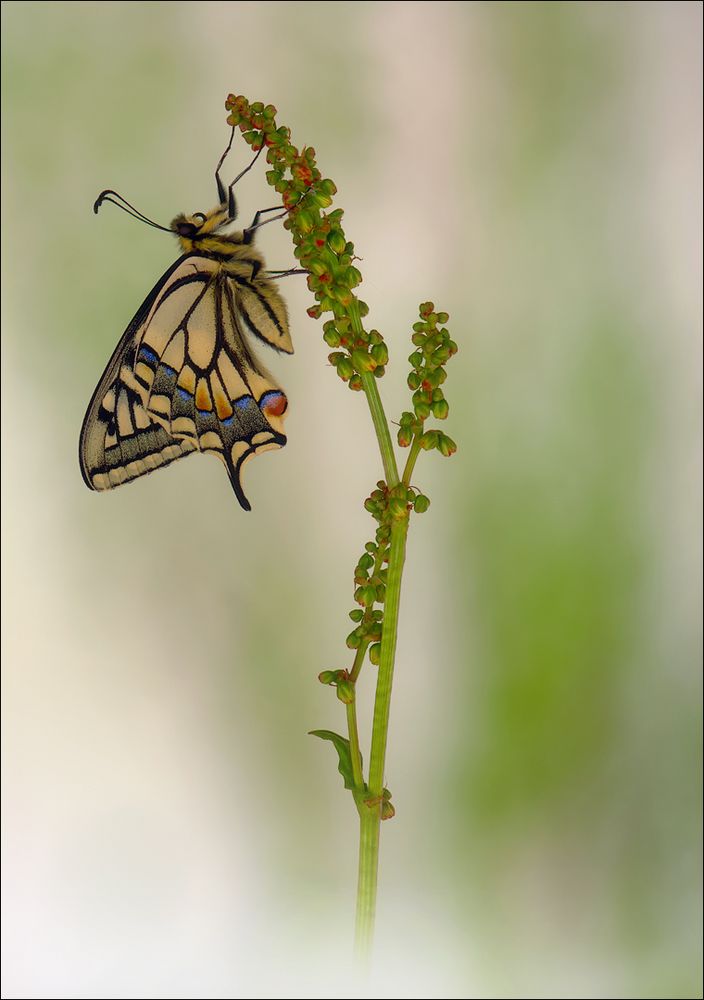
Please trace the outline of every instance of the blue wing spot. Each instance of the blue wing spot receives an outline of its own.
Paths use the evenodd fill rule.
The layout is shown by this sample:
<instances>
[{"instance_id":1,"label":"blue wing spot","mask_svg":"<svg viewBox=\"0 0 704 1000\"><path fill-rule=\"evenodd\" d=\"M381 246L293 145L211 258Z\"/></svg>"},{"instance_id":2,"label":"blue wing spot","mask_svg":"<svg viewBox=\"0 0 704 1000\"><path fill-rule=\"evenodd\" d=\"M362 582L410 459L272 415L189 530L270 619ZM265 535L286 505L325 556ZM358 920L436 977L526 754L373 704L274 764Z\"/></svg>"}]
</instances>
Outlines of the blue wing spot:
<instances>
[{"instance_id":1,"label":"blue wing spot","mask_svg":"<svg viewBox=\"0 0 704 1000\"><path fill-rule=\"evenodd\" d=\"M182 399L188 401L193 398L192 394L183 388L178 386L178 392Z\"/></svg>"},{"instance_id":2,"label":"blue wing spot","mask_svg":"<svg viewBox=\"0 0 704 1000\"><path fill-rule=\"evenodd\" d=\"M167 365L162 363L161 367L166 375L170 378L176 375L176 370L171 367Z\"/></svg>"},{"instance_id":3,"label":"blue wing spot","mask_svg":"<svg viewBox=\"0 0 704 1000\"><path fill-rule=\"evenodd\" d=\"M145 360L155 363L158 361L158 355L148 347L143 345L140 349L140 356L144 357Z\"/></svg>"},{"instance_id":4,"label":"blue wing spot","mask_svg":"<svg viewBox=\"0 0 704 1000\"><path fill-rule=\"evenodd\" d=\"M234 421L234 416L231 416L221 420L222 425L226 426L230 426Z\"/></svg>"},{"instance_id":5,"label":"blue wing spot","mask_svg":"<svg viewBox=\"0 0 704 1000\"><path fill-rule=\"evenodd\" d=\"M239 409L246 409L250 404L253 400L252 396L247 395L240 398L234 401L234 406Z\"/></svg>"}]
</instances>

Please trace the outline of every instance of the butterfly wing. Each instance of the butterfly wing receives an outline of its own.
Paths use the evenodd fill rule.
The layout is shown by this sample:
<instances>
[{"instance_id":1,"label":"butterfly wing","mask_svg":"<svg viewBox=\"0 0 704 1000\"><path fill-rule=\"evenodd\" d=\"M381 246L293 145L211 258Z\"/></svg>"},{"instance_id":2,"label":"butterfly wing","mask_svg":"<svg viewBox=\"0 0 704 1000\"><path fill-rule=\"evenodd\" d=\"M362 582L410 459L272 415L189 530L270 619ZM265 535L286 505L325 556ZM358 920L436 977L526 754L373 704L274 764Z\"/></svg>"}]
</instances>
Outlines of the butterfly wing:
<instances>
[{"instance_id":1,"label":"butterfly wing","mask_svg":"<svg viewBox=\"0 0 704 1000\"><path fill-rule=\"evenodd\" d=\"M275 283L260 272L254 282L244 274L230 277L229 286L234 295L237 313L245 331L277 351L290 354L294 352L289 330L286 306Z\"/></svg>"},{"instance_id":2,"label":"butterfly wing","mask_svg":"<svg viewBox=\"0 0 704 1000\"><path fill-rule=\"evenodd\" d=\"M142 395L135 386L132 374L138 345L144 333L147 321L155 302L183 262L179 258L157 282L130 323L115 350L93 394L82 425L79 446L79 458L83 478L89 488L102 491L132 480L195 450L189 442L176 440L149 414L142 401Z\"/></svg>"},{"instance_id":3,"label":"butterfly wing","mask_svg":"<svg viewBox=\"0 0 704 1000\"><path fill-rule=\"evenodd\" d=\"M243 509L251 509L241 485L241 471L245 462L258 452L284 446L283 419L287 406L286 397L249 348L242 332L232 281L217 260L190 254L179 260L159 282L132 321L108 365L87 412L81 435L81 463L85 480L93 489L110 489L197 450L215 454L224 462L235 493Z\"/></svg>"}]
</instances>

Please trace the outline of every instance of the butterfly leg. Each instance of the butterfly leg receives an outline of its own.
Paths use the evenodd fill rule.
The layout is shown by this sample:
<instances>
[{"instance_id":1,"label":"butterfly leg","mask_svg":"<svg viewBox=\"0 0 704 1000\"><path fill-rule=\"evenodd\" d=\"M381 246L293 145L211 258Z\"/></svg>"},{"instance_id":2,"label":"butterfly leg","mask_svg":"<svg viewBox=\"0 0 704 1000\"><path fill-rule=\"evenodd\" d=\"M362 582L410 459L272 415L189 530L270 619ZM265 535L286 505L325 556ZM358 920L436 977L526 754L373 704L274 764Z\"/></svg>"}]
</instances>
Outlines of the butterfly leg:
<instances>
[{"instance_id":1,"label":"butterfly leg","mask_svg":"<svg viewBox=\"0 0 704 1000\"><path fill-rule=\"evenodd\" d=\"M220 171L225 159L230 151L233 141L235 133L235 128L233 125L231 133L230 139L226 148L220 158L216 167L215 175L218 197L220 204L224 204L226 200L226 192L220 175Z\"/></svg>"},{"instance_id":2,"label":"butterfly leg","mask_svg":"<svg viewBox=\"0 0 704 1000\"><path fill-rule=\"evenodd\" d=\"M237 215L236 202L233 189L236 184L253 166L262 151L263 146L258 150L249 164L238 174L226 190L222 180L220 173L224 161L231 149L235 133L235 127L233 127L231 133L230 139L226 148L219 160L216 168L215 175L218 197L220 204L228 204L228 216L230 221L234 221Z\"/></svg>"},{"instance_id":3,"label":"butterfly leg","mask_svg":"<svg viewBox=\"0 0 704 1000\"><path fill-rule=\"evenodd\" d=\"M235 221L237 214L236 202L234 194L234 188L237 183L254 165L264 148L263 145L257 151L249 164L237 175L228 188L228 217L230 221Z\"/></svg>"},{"instance_id":4,"label":"butterfly leg","mask_svg":"<svg viewBox=\"0 0 704 1000\"><path fill-rule=\"evenodd\" d=\"M257 211L251 224L244 230L243 235L245 244L250 244L253 240L255 231L264 225L285 217L289 214L286 210L280 211L281 206L277 205L267 209ZM259 221L261 216L267 213L271 212L279 210L280 214L272 217L263 221Z\"/></svg>"},{"instance_id":5,"label":"butterfly leg","mask_svg":"<svg viewBox=\"0 0 704 1000\"><path fill-rule=\"evenodd\" d=\"M311 272L306 269L300 268L291 268L284 270L268 270L265 272L267 277L273 280L289 276L303 274L310 274Z\"/></svg>"}]
</instances>

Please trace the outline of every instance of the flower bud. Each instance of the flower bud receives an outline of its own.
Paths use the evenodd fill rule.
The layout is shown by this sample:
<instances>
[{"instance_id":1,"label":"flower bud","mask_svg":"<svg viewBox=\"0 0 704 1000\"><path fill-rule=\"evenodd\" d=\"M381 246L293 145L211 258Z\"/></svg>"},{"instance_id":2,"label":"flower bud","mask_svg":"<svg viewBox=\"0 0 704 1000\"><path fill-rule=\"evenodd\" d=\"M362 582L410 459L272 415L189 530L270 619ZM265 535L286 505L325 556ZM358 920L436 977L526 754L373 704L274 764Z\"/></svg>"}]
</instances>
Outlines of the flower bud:
<instances>
[{"instance_id":1,"label":"flower bud","mask_svg":"<svg viewBox=\"0 0 704 1000\"><path fill-rule=\"evenodd\" d=\"M395 815L395 808L388 799L384 798L381 804L381 820L384 821L393 818Z\"/></svg>"},{"instance_id":2,"label":"flower bud","mask_svg":"<svg viewBox=\"0 0 704 1000\"><path fill-rule=\"evenodd\" d=\"M445 457L449 457L456 452L457 446L453 440L446 435L440 434L440 438L437 446L440 451Z\"/></svg>"},{"instance_id":3,"label":"flower bud","mask_svg":"<svg viewBox=\"0 0 704 1000\"><path fill-rule=\"evenodd\" d=\"M359 558L358 567L363 570L368 570L372 568L374 564L374 559L370 553L366 552Z\"/></svg>"},{"instance_id":4,"label":"flower bud","mask_svg":"<svg viewBox=\"0 0 704 1000\"><path fill-rule=\"evenodd\" d=\"M345 704L349 704L354 701L355 697L354 683L349 680L342 680L337 683L337 698Z\"/></svg>"},{"instance_id":5,"label":"flower bud","mask_svg":"<svg viewBox=\"0 0 704 1000\"><path fill-rule=\"evenodd\" d=\"M355 592L355 600L360 604L366 607L368 607L374 604L377 598L377 588L370 584L358 588Z\"/></svg>"},{"instance_id":6,"label":"flower bud","mask_svg":"<svg viewBox=\"0 0 704 1000\"><path fill-rule=\"evenodd\" d=\"M340 344L341 338L339 333L332 322L331 327L323 333L323 340L331 347L338 347Z\"/></svg>"},{"instance_id":7,"label":"flower bud","mask_svg":"<svg viewBox=\"0 0 704 1000\"><path fill-rule=\"evenodd\" d=\"M426 512L430 505L430 501L428 497L422 494L418 494L415 499L414 504L414 508L416 512L420 514Z\"/></svg>"},{"instance_id":8,"label":"flower bud","mask_svg":"<svg viewBox=\"0 0 704 1000\"><path fill-rule=\"evenodd\" d=\"M369 648L368 653L370 662L374 665L378 666L380 662L381 646L381 642L373 643Z\"/></svg>"},{"instance_id":9,"label":"flower bud","mask_svg":"<svg viewBox=\"0 0 704 1000\"><path fill-rule=\"evenodd\" d=\"M419 440L420 447L424 450L431 450L438 446L438 431L431 430L424 433Z\"/></svg>"},{"instance_id":10,"label":"flower bud","mask_svg":"<svg viewBox=\"0 0 704 1000\"><path fill-rule=\"evenodd\" d=\"M353 364L349 357L345 356L336 364L338 374L342 379L346 381L351 378L354 373L354 369Z\"/></svg>"},{"instance_id":11,"label":"flower bud","mask_svg":"<svg viewBox=\"0 0 704 1000\"><path fill-rule=\"evenodd\" d=\"M347 637L346 640L346 646L351 649L357 649L361 644L361 637L355 628Z\"/></svg>"},{"instance_id":12,"label":"flower bud","mask_svg":"<svg viewBox=\"0 0 704 1000\"><path fill-rule=\"evenodd\" d=\"M388 349L385 343L381 342L371 347L370 353L375 362L379 365L387 365L389 357Z\"/></svg>"},{"instance_id":13,"label":"flower bud","mask_svg":"<svg viewBox=\"0 0 704 1000\"><path fill-rule=\"evenodd\" d=\"M367 623L365 632L366 638L369 642L378 642L381 640L382 630L382 623L375 618L373 620Z\"/></svg>"},{"instance_id":14,"label":"flower bud","mask_svg":"<svg viewBox=\"0 0 704 1000\"><path fill-rule=\"evenodd\" d=\"M352 621L357 623L361 621L363 617L364 613L362 609L358 608L349 611L349 616Z\"/></svg>"},{"instance_id":15,"label":"flower bud","mask_svg":"<svg viewBox=\"0 0 704 1000\"><path fill-rule=\"evenodd\" d=\"M363 373L372 371L376 365L373 357L366 351L362 349L357 349L352 352L351 361L354 367L358 372Z\"/></svg>"},{"instance_id":16,"label":"flower bud","mask_svg":"<svg viewBox=\"0 0 704 1000\"><path fill-rule=\"evenodd\" d=\"M448 416L449 410L449 406L445 399L440 399L431 403L432 414L439 419L444 419Z\"/></svg>"},{"instance_id":17,"label":"flower bud","mask_svg":"<svg viewBox=\"0 0 704 1000\"><path fill-rule=\"evenodd\" d=\"M327 235L327 246L336 254L342 254L345 248L345 241L344 236L339 229L334 229Z\"/></svg>"},{"instance_id":18,"label":"flower bud","mask_svg":"<svg viewBox=\"0 0 704 1000\"><path fill-rule=\"evenodd\" d=\"M345 271L344 278L345 282L349 288L355 287L362 282L362 276L360 271L353 266L348 266Z\"/></svg>"},{"instance_id":19,"label":"flower bud","mask_svg":"<svg viewBox=\"0 0 704 1000\"><path fill-rule=\"evenodd\" d=\"M310 193L311 200L318 206L321 208L327 208L332 202L332 197L328 194L318 188L318 190L312 191Z\"/></svg>"}]
</instances>

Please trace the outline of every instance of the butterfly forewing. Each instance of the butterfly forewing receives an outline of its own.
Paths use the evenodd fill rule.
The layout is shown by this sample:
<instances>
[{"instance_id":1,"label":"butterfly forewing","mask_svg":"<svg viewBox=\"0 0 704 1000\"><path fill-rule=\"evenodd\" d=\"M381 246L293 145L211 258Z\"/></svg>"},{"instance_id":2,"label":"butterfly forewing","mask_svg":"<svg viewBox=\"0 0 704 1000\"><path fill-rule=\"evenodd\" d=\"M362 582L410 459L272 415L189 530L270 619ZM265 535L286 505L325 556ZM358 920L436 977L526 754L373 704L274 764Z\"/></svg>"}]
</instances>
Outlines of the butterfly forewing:
<instances>
[{"instance_id":1,"label":"butterfly forewing","mask_svg":"<svg viewBox=\"0 0 704 1000\"><path fill-rule=\"evenodd\" d=\"M283 304L275 290L269 292L269 282L262 282L263 290L232 277L219 261L198 255L187 255L175 263L151 292L123 336L94 395L82 428L80 451L84 478L91 488L105 491L198 450L218 455L225 464L238 501L246 509L251 508L241 488L241 469L245 462L260 451L281 447L287 441L282 428L287 399L251 350L241 329L258 323L258 336L280 350L292 350ZM248 305L247 319L241 315Z\"/></svg>"}]
</instances>

